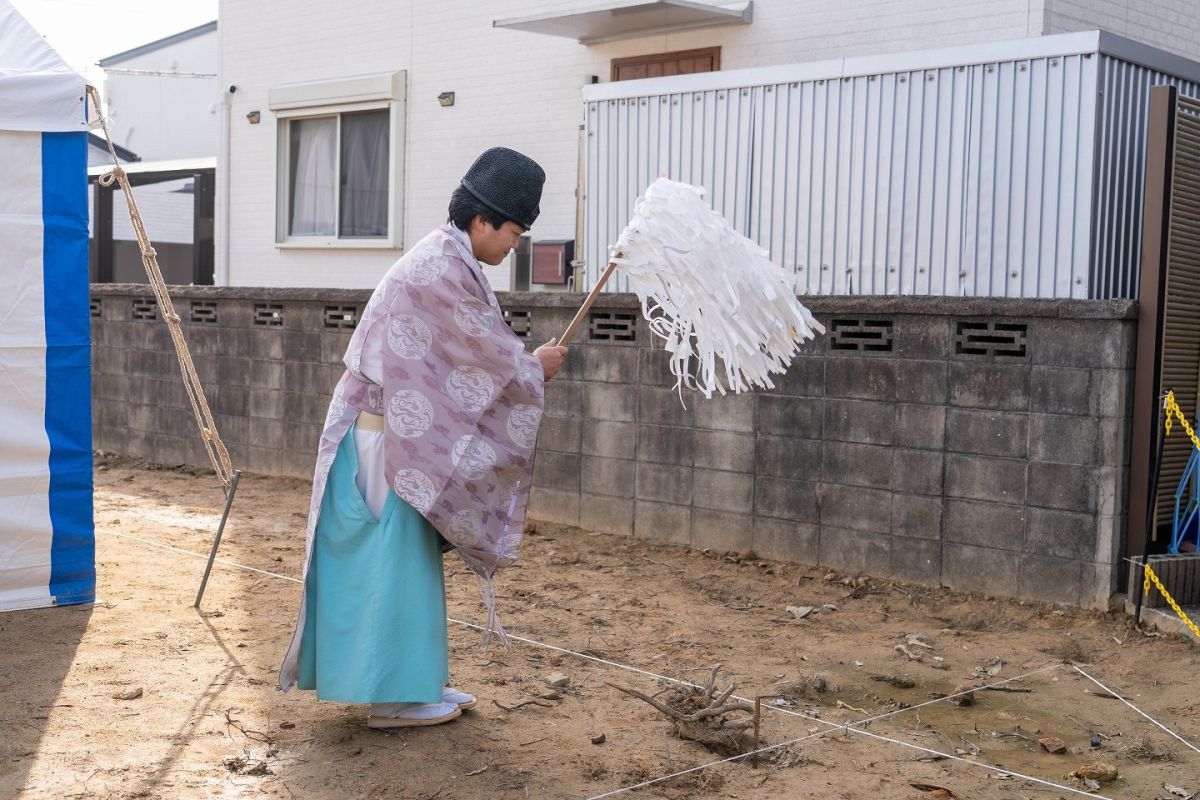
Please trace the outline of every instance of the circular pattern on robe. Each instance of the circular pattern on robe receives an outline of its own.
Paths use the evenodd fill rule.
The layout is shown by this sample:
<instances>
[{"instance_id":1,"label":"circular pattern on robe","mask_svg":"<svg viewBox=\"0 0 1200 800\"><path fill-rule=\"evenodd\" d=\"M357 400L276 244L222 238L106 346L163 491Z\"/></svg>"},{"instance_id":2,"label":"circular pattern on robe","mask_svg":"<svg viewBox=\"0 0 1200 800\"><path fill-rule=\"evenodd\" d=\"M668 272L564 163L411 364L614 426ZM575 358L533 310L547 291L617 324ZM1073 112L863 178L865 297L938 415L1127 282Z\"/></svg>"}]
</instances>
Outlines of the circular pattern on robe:
<instances>
[{"instance_id":1,"label":"circular pattern on robe","mask_svg":"<svg viewBox=\"0 0 1200 800\"><path fill-rule=\"evenodd\" d=\"M492 320L492 310L487 304L475 298L467 298L457 304L454 311L455 321L460 330L473 338L483 338L489 336Z\"/></svg>"},{"instance_id":2,"label":"circular pattern on robe","mask_svg":"<svg viewBox=\"0 0 1200 800\"><path fill-rule=\"evenodd\" d=\"M345 399L339 393L335 392L332 397L328 411L325 424L327 427L339 421L346 412L348 405Z\"/></svg>"},{"instance_id":3,"label":"circular pattern on robe","mask_svg":"<svg viewBox=\"0 0 1200 800\"><path fill-rule=\"evenodd\" d=\"M526 352L523 348L516 348L513 359L518 378L522 380L528 380L533 378L536 373L536 366L537 358L531 354Z\"/></svg>"},{"instance_id":4,"label":"circular pattern on robe","mask_svg":"<svg viewBox=\"0 0 1200 800\"><path fill-rule=\"evenodd\" d=\"M434 414L433 404L423 394L415 390L401 390L391 397L387 409L386 418L389 428L398 435L404 438L416 438L423 435L432 425Z\"/></svg>"},{"instance_id":5,"label":"circular pattern on robe","mask_svg":"<svg viewBox=\"0 0 1200 800\"><path fill-rule=\"evenodd\" d=\"M458 440L453 447L452 456L453 463L462 475L470 480L476 480L485 477L496 463L497 457L495 450L481 438L476 436L466 435Z\"/></svg>"},{"instance_id":6,"label":"circular pattern on robe","mask_svg":"<svg viewBox=\"0 0 1200 800\"><path fill-rule=\"evenodd\" d=\"M419 317L412 315L398 315L391 320L388 331L388 344L393 353L404 359L421 359L428 353L432 339L431 331L425 323Z\"/></svg>"},{"instance_id":7,"label":"circular pattern on robe","mask_svg":"<svg viewBox=\"0 0 1200 800\"><path fill-rule=\"evenodd\" d=\"M535 446L542 411L535 406L522 404L514 406L507 421L506 428L509 438L521 448L531 448Z\"/></svg>"},{"instance_id":8,"label":"circular pattern on robe","mask_svg":"<svg viewBox=\"0 0 1200 800\"><path fill-rule=\"evenodd\" d=\"M463 543L470 545L482 543L481 528L481 516L479 511L467 509L458 511L454 513L450 522L450 531L460 537Z\"/></svg>"},{"instance_id":9,"label":"circular pattern on robe","mask_svg":"<svg viewBox=\"0 0 1200 800\"><path fill-rule=\"evenodd\" d=\"M401 282L421 286L428 286L441 277L446 270L446 263L439 253L431 249L413 252L412 260L404 271L400 278Z\"/></svg>"},{"instance_id":10,"label":"circular pattern on robe","mask_svg":"<svg viewBox=\"0 0 1200 800\"><path fill-rule=\"evenodd\" d=\"M435 488L430 478L422 472L415 469L407 468L398 471L394 479L393 486L398 495L406 501L415 509L423 513L428 511L433 505L435 499Z\"/></svg>"},{"instance_id":11,"label":"circular pattern on robe","mask_svg":"<svg viewBox=\"0 0 1200 800\"><path fill-rule=\"evenodd\" d=\"M489 374L481 368L469 366L460 366L452 370L446 381L445 387L447 392L459 407L468 412L477 412L486 408L492 401L496 388Z\"/></svg>"}]
</instances>

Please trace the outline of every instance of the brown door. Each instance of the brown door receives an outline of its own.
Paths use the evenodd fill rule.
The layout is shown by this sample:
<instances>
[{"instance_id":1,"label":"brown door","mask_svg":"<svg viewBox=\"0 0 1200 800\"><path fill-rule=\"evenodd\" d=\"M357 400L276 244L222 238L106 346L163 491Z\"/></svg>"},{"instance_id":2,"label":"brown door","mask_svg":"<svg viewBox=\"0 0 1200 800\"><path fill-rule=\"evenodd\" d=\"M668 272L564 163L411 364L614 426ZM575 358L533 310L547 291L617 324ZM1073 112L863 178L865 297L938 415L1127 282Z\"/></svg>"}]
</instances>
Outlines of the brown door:
<instances>
[{"instance_id":1,"label":"brown door","mask_svg":"<svg viewBox=\"0 0 1200 800\"><path fill-rule=\"evenodd\" d=\"M1157 530L1172 525L1175 493L1193 447L1187 435L1176 427L1164 441L1162 463L1154 496L1147 498L1157 439L1163 435L1159 414L1162 393L1171 390L1184 414L1194 422L1200 398L1200 205L1195 198L1200 186L1200 98L1181 96L1173 86L1155 86L1151 91L1147 157L1142 266L1139 293L1139 311L1130 484L1128 556L1140 556L1146 538L1147 516L1151 518L1150 540L1156 539Z\"/></svg>"},{"instance_id":2,"label":"brown door","mask_svg":"<svg viewBox=\"0 0 1200 800\"><path fill-rule=\"evenodd\" d=\"M611 80L618 81L715 71L720 70L720 47L621 58L612 60Z\"/></svg>"}]
</instances>

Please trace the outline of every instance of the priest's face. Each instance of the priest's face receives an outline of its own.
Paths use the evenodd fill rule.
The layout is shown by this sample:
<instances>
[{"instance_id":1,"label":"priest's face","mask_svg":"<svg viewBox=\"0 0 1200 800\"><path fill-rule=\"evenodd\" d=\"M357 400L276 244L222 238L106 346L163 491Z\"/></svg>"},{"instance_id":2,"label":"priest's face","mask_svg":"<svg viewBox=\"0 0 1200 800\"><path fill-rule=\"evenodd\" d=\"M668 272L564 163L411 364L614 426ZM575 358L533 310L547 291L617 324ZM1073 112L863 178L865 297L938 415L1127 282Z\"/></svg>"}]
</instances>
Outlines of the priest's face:
<instances>
[{"instance_id":1,"label":"priest's face","mask_svg":"<svg viewBox=\"0 0 1200 800\"><path fill-rule=\"evenodd\" d=\"M477 215L472 221L469 232L474 256L482 263L489 265L496 265L502 262L511 250L515 248L524 230L519 224L507 220L500 228L495 228L481 217Z\"/></svg>"}]
</instances>

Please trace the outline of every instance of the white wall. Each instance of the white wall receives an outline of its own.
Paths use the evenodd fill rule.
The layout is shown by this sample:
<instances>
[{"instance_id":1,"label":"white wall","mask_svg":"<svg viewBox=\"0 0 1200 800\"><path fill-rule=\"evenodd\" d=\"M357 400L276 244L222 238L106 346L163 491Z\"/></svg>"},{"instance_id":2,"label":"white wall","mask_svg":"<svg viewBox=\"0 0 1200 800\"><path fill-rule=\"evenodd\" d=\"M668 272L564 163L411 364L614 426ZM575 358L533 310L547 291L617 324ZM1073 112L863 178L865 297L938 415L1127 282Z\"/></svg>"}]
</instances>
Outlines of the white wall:
<instances>
[{"instance_id":1,"label":"white wall","mask_svg":"<svg viewBox=\"0 0 1200 800\"><path fill-rule=\"evenodd\" d=\"M1200 60L1200 3L1195 0L1043 0L1046 7L1045 33L1069 32L1099 28L1195 60Z\"/></svg>"},{"instance_id":2,"label":"white wall","mask_svg":"<svg viewBox=\"0 0 1200 800\"><path fill-rule=\"evenodd\" d=\"M221 86L238 85L230 100L230 283L234 285L371 287L401 252L394 250L281 250L275 247L275 120L267 105L268 88L284 83L404 69L408 71L408 128L405 242L411 244L444 220L449 194L476 155L491 145L506 145L526 153L546 167L548 179L534 238L574 238L578 129L582 111L580 88L588 74L608 80L611 58L721 45L721 67L728 69L1018 38L1042 33L1044 0L888 0L835 4L822 0L755 0L753 24L586 46L569 39L492 28L493 20L596 5L592 0L513 0L503 5L451 0L437 4L375 0L338 4L309 0L221 0L220 11ZM456 92L456 106L443 109L435 99L442 90ZM497 289L506 288L507 268L490 272ZM246 113L261 110L262 124L249 125Z\"/></svg>"},{"instance_id":3,"label":"white wall","mask_svg":"<svg viewBox=\"0 0 1200 800\"><path fill-rule=\"evenodd\" d=\"M148 161L216 155L218 146L218 117L216 103L219 99L218 79L133 75L109 73L104 82L105 101L111 118L110 129L115 142L133 151ZM201 34L110 65L111 70L130 70L173 71L216 75L218 68L218 34L214 31Z\"/></svg>"}]
</instances>

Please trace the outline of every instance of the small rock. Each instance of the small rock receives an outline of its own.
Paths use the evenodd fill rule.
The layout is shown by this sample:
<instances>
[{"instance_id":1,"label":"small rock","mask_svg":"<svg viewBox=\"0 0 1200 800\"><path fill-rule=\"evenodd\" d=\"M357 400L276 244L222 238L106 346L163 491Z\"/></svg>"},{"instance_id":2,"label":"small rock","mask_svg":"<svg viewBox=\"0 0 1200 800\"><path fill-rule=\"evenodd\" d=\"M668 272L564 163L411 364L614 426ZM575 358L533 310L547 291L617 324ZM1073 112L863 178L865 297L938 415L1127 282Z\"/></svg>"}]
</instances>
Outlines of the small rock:
<instances>
[{"instance_id":1,"label":"small rock","mask_svg":"<svg viewBox=\"0 0 1200 800\"><path fill-rule=\"evenodd\" d=\"M796 621L802 620L811 614L815 610L814 607L808 606L789 606L785 609L792 615Z\"/></svg>"},{"instance_id":2,"label":"small rock","mask_svg":"<svg viewBox=\"0 0 1200 800\"><path fill-rule=\"evenodd\" d=\"M740 561L749 561L756 560L757 556L753 550L749 548L738 551L737 558Z\"/></svg>"},{"instance_id":3,"label":"small rock","mask_svg":"<svg viewBox=\"0 0 1200 800\"><path fill-rule=\"evenodd\" d=\"M1090 741L1090 746L1094 749L1099 749L1102 744L1101 737L1095 734Z\"/></svg>"},{"instance_id":4,"label":"small rock","mask_svg":"<svg viewBox=\"0 0 1200 800\"><path fill-rule=\"evenodd\" d=\"M564 688L570 685L570 678L564 674L555 673L548 676L545 681L548 686L555 688Z\"/></svg>"},{"instance_id":5,"label":"small rock","mask_svg":"<svg viewBox=\"0 0 1200 800\"><path fill-rule=\"evenodd\" d=\"M554 701L558 701L563 698L563 694L558 691L548 691L539 695L539 699Z\"/></svg>"},{"instance_id":6,"label":"small rock","mask_svg":"<svg viewBox=\"0 0 1200 800\"><path fill-rule=\"evenodd\" d=\"M598 745L603 744L606 740L606 736L604 733L600 733L591 737L591 743L594 745Z\"/></svg>"},{"instance_id":7,"label":"small rock","mask_svg":"<svg viewBox=\"0 0 1200 800\"><path fill-rule=\"evenodd\" d=\"M1066 776L1068 779L1091 780L1102 782L1110 782L1114 780L1118 777L1118 769L1114 766L1101 762L1094 762L1083 765Z\"/></svg>"},{"instance_id":8,"label":"small rock","mask_svg":"<svg viewBox=\"0 0 1200 800\"><path fill-rule=\"evenodd\" d=\"M1056 737L1045 737L1037 740L1040 746L1049 753L1054 754L1064 753L1067 749L1065 743L1060 739Z\"/></svg>"},{"instance_id":9,"label":"small rock","mask_svg":"<svg viewBox=\"0 0 1200 800\"><path fill-rule=\"evenodd\" d=\"M870 680L886 683L894 687L902 689L911 689L917 684L913 679L906 675L892 674L887 675L872 675Z\"/></svg>"},{"instance_id":10,"label":"small rock","mask_svg":"<svg viewBox=\"0 0 1200 800\"><path fill-rule=\"evenodd\" d=\"M950 697L946 698L948 702L960 707L965 707L974 705L975 699L973 692L973 687L966 685L960 685L953 690Z\"/></svg>"},{"instance_id":11,"label":"small rock","mask_svg":"<svg viewBox=\"0 0 1200 800\"><path fill-rule=\"evenodd\" d=\"M836 581L838 577L836 573L831 571L826 574L823 579L826 582L831 582Z\"/></svg>"},{"instance_id":12,"label":"small rock","mask_svg":"<svg viewBox=\"0 0 1200 800\"><path fill-rule=\"evenodd\" d=\"M285 721L280 723L279 727L284 730L288 730L293 729L296 727L295 723L289 721Z\"/></svg>"},{"instance_id":13,"label":"small rock","mask_svg":"<svg viewBox=\"0 0 1200 800\"><path fill-rule=\"evenodd\" d=\"M143 689L141 686L121 692L113 693L112 698L120 700L131 700L139 698L143 696Z\"/></svg>"},{"instance_id":14,"label":"small rock","mask_svg":"<svg viewBox=\"0 0 1200 800\"><path fill-rule=\"evenodd\" d=\"M818 673L819 674L814 674L811 680L811 685L813 690L818 693L824 693L828 688L828 684L826 679L823 675Z\"/></svg>"}]
</instances>

